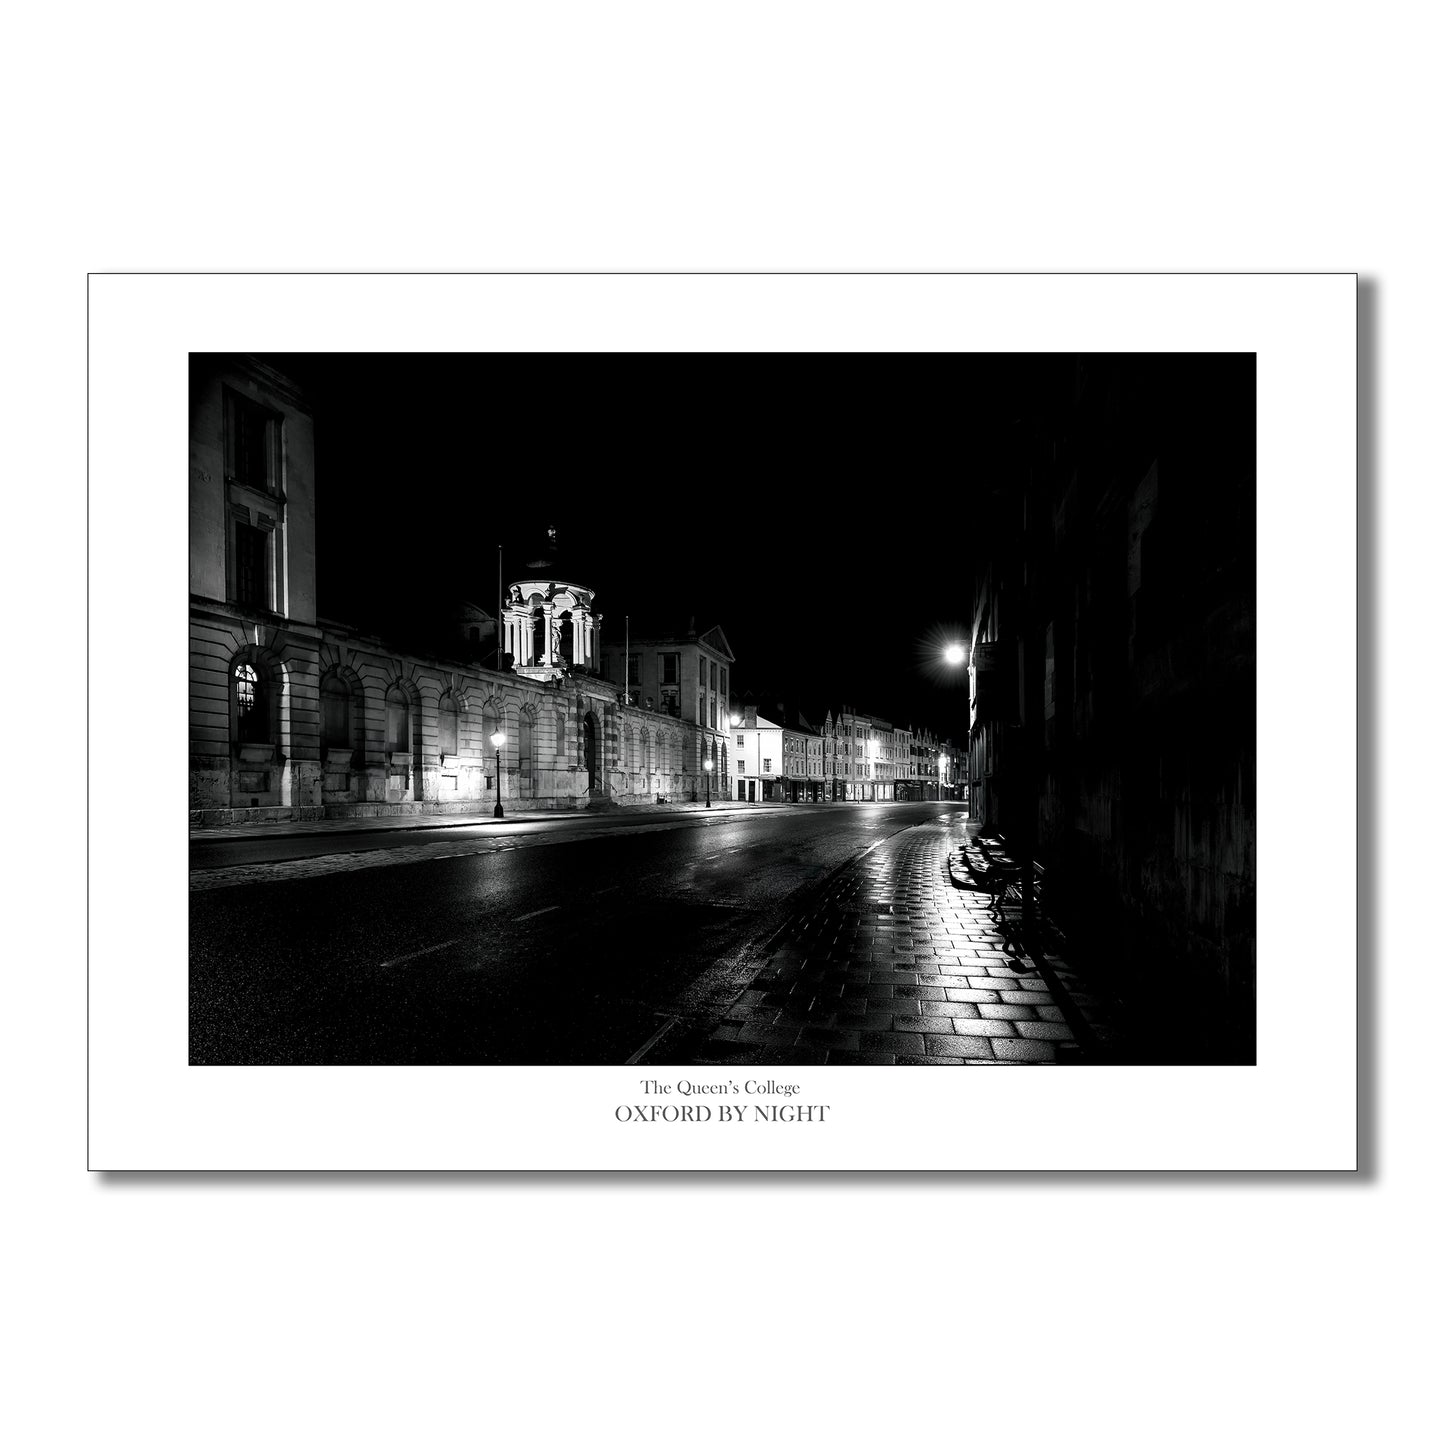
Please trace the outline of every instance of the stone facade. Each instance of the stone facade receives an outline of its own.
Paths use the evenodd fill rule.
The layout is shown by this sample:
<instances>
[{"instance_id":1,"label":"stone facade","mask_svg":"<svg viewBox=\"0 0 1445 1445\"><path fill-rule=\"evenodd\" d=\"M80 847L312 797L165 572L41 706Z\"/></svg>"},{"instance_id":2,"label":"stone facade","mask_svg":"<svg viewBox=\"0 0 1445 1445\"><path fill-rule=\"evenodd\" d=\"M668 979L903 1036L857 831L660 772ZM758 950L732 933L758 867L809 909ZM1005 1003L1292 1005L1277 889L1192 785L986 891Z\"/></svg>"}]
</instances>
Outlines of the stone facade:
<instances>
[{"instance_id":1,"label":"stone facade","mask_svg":"<svg viewBox=\"0 0 1445 1445\"><path fill-rule=\"evenodd\" d=\"M797 724L783 727L783 763L785 779L785 796L788 801L815 802L822 801L824 796L824 782L823 741L819 733L800 720Z\"/></svg>"},{"instance_id":2,"label":"stone facade","mask_svg":"<svg viewBox=\"0 0 1445 1445\"><path fill-rule=\"evenodd\" d=\"M512 655L517 673L547 681L568 670L598 670L601 615L593 610L594 593L589 589L565 582L546 579L532 579L512 585L503 611L504 649Z\"/></svg>"},{"instance_id":3,"label":"stone facade","mask_svg":"<svg viewBox=\"0 0 1445 1445\"><path fill-rule=\"evenodd\" d=\"M942 799L961 799L965 794L967 779L967 764L965 751L948 740L941 741L927 728L900 732L898 743L897 797L914 801L930 801Z\"/></svg>"},{"instance_id":4,"label":"stone facade","mask_svg":"<svg viewBox=\"0 0 1445 1445\"><path fill-rule=\"evenodd\" d=\"M885 719L844 708L835 713L829 711L823 728L826 792L830 799L845 801L889 801L897 798L897 782L901 772L907 777L911 759L910 735L896 729Z\"/></svg>"},{"instance_id":5,"label":"stone facade","mask_svg":"<svg viewBox=\"0 0 1445 1445\"><path fill-rule=\"evenodd\" d=\"M490 811L499 794L507 811L628 805L704 794L704 762L715 754L715 735L692 721L623 705L615 688L584 667L597 645L591 592L565 584L515 583L505 621L510 630L537 593L553 606L549 626L574 623L585 665L571 667L553 650L506 671L455 660L402 655L371 636L317 617L315 598L315 492L311 417L305 401L286 378L246 357L194 357L191 366L189 815L192 824ZM503 732L500 762L491 738ZM461 621L481 629L485 615Z\"/></svg>"},{"instance_id":6,"label":"stone facade","mask_svg":"<svg viewBox=\"0 0 1445 1445\"><path fill-rule=\"evenodd\" d=\"M1045 898L1076 941L1098 948L1122 973L1187 992L1194 1016L1213 1027L1240 1059L1253 1058L1255 958L1255 499L1254 358L1244 357L1175 360L1104 357L1053 360L1017 398L1021 452L1017 471L978 505L974 531L989 549L976 567L970 674L970 811L1048 868ZM1159 961L1175 963L1178 977L1160 979Z\"/></svg>"},{"instance_id":7,"label":"stone facade","mask_svg":"<svg viewBox=\"0 0 1445 1445\"><path fill-rule=\"evenodd\" d=\"M600 645L601 671L619 695L652 721L648 726L666 735L672 722L697 728L697 767L711 761L711 789L713 796L731 797L734 774L727 715L730 668L735 660L721 626L699 633L691 626L679 632L642 632Z\"/></svg>"}]
</instances>

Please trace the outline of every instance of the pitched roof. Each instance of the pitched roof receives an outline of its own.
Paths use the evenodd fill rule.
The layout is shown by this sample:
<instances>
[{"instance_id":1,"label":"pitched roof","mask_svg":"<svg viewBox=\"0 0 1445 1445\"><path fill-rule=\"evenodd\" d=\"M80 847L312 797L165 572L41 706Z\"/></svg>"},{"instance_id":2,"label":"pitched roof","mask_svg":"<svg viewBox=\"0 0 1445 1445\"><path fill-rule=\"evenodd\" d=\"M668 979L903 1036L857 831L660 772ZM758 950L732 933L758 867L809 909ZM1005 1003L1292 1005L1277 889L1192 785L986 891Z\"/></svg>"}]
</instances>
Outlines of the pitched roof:
<instances>
[{"instance_id":1,"label":"pitched roof","mask_svg":"<svg viewBox=\"0 0 1445 1445\"><path fill-rule=\"evenodd\" d=\"M716 625L699 636L698 641L723 654L730 663L736 660L720 624Z\"/></svg>"},{"instance_id":2,"label":"pitched roof","mask_svg":"<svg viewBox=\"0 0 1445 1445\"><path fill-rule=\"evenodd\" d=\"M633 615L630 626L624 618L614 620L603 647L621 647L624 629L629 631L634 642L656 644L696 642L722 654L726 662L733 663L735 659L722 628L715 626L699 634L694 626L679 627L644 617Z\"/></svg>"}]
</instances>

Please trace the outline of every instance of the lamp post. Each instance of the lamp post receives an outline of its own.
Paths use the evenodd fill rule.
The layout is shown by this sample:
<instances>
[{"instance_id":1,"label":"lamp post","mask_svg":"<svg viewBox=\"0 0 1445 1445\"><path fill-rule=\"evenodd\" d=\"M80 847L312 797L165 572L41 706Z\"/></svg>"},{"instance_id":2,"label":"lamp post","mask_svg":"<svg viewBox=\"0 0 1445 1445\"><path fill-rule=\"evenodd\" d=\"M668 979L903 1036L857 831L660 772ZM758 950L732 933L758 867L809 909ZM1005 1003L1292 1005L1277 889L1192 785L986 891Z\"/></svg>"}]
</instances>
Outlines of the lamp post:
<instances>
[{"instance_id":1,"label":"lamp post","mask_svg":"<svg viewBox=\"0 0 1445 1445\"><path fill-rule=\"evenodd\" d=\"M713 769L713 764L711 759L705 759L703 765L705 774L706 794L706 802L705 806L710 808L710 782Z\"/></svg>"},{"instance_id":2,"label":"lamp post","mask_svg":"<svg viewBox=\"0 0 1445 1445\"><path fill-rule=\"evenodd\" d=\"M954 642L946 645L943 656L945 663L952 667L956 667L965 663L968 653L965 644ZM941 801L943 754L940 747L935 764L935 799Z\"/></svg>"},{"instance_id":3,"label":"lamp post","mask_svg":"<svg viewBox=\"0 0 1445 1445\"><path fill-rule=\"evenodd\" d=\"M499 729L491 735L490 740L494 747L496 759L497 797L493 812L494 818L499 819L504 818L504 813L502 801L502 770L500 756L500 750L506 740L506 734Z\"/></svg>"}]
</instances>

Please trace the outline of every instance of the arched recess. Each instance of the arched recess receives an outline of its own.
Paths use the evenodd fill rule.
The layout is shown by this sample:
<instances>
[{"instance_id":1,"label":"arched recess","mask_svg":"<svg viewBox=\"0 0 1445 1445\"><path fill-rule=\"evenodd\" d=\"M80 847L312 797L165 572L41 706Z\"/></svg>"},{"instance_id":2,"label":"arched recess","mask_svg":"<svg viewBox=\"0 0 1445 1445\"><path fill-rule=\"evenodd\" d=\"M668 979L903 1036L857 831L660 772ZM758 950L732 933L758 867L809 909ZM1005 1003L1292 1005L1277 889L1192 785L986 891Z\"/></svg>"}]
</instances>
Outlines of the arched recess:
<instances>
[{"instance_id":1,"label":"arched recess","mask_svg":"<svg viewBox=\"0 0 1445 1445\"><path fill-rule=\"evenodd\" d=\"M586 772L586 785L589 792L595 791L599 785L600 763L599 722L595 714L589 710L583 715L581 727L580 748L581 765Z\"/></svg>"},{"instance_id":2,"label":"arched recess","mask_svg":"<svg viewBox=\"0 0 1445 1445\"><path fill-rule=\"evenodd\" d=\"M442 760L459 756L461 745L461 706L456 692L449 688L441 694L438 704L438 732L437 749Z\"/></svg>"},{"instance_id":3,"label":"arched recess","mask_svg":"<svg viewBox=\"0 0 1445 1445\"><path fill-rule=\"evenodd\" d=\"M408 690L394 682L387 690L384 701L385 709L384 751L390 756L409 753L411 749L411 731L413 722L411 700Z\"/></svg>"},{"instance_id":4,"label":"arched recess","mask_svg":"<svg viewBox=\"0 0 1445 1445\"><path fill-rule=\"evenodd\" d=\"M228 668L231 739L234 748L241 745L269 745L279 749L281 741L281 706L284 687L284 671L279 659L263 647L248 643L235 653Z\"/></svg>"},{"instance_id":5,"label":"arched recess","mask_svg":"<svg viewBox=\"0 0 1445 1445\"><path fill-rule=\"evenodd\" d=\"M343 801L359 794L360 779L365 767L365 692L359 676L347 666L335 665L322 674L319 689L320 713L320 752L322 768L323 801Z\"/></svg>"},{"instance_id":6,"label":"arched recess","mask_svg":"<svg viewBox=\"0 0 1445 1445\"><path fill-rule=\"evenodd\" d=\"M345 750L357 755L348 760L348 765L360 767L365 759L361 756L365 735L365 691L359 676L349 667L337 664L323 674L320 685L321 721L321 746L323 759L333 749Z\"/></svg>"},{"instance_id":7,"label":"arched recess","mask_svg":"<svg viewBox=\"0 0 1445 1445\"><path fill-rule=\"evenodd\" d=\"M481 707L479 714L479 743L485 763L484 776L484 791L492 795L493 802L499 785L497 751L492 741L493 735L504 730L502 705L497 697L488 697ZM503 753L507 746L504 740Z\"/></svg>"},{"instance_id":8,"label":"arched recess","mask_svg":"<svg viewBox=\"0 0 1445 1445\"><path fill-rule=\"evenodd\" d=\"M463 681L454 678L452 686L448 689L457 707L457 754L459 758L478 759L485 753L487 744L480 731L481 724L479 694L473 693Z\"/></svg>"},{"instance_id":9,"label":"arched recess","mask_svg":"<svg viewBox=\"0 0 1445 1445\"><path fill-rule=\"evenodd\" d=\"M281 802L282 776L288 754L290 706L286 691L286 670L280 659L264 647L247 643L231 657L227 672L228 713L231 760L231 802L233 807L274 807Z\"/></svg>"},{"instance_id":10,"label":"arched recess","mask_svg":"<svg viewBox=\"0 0 1445 1445\"><path fill-rule=\"evenodd\" d=\"M523 705L518 709L517 742L519 796L524 799L536 797L536 718L534 710L530 705Z\"/></svg>"},{"instance_id":11,"label":"arched recess","mask_svg":"<svg viewBox=\"0 0 1445 1445\"><path fill-rule=\"evenodd\" d=\"M399 676L392 679L384 693L382 750L386 761L386 802L412 802L420 799L422 779L422 716L421 697L414 683Z\"/></svg>"}]
</instances>

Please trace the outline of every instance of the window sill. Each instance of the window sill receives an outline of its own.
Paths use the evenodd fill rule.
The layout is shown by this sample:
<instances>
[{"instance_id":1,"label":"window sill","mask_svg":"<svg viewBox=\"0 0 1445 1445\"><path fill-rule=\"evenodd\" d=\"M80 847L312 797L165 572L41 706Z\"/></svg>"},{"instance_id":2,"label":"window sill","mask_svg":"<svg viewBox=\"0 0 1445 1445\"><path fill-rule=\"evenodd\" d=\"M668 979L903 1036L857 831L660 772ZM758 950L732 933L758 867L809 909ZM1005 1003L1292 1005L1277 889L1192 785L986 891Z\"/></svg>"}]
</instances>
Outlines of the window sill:
<instances>
[{"instance_id":1,"label":"window sill","mask_svg":"<svg viewBox=\"0 0 1445 1445\"><path fill-rule=\"evenodd\" d=\"M257 619L270 623L284 623L286 619L285 615L272 609L268 604L250 604L229 596L226 600L226 606L244 615L249 619Z\"/></svg>"},{"instance_id":2,"label":"window sill","mask_svg":"<svg viewBox=\"0 0 1445 1445\"><path fill-rule=\"evenodd\" d=\"M235 477L226 477L226 486L234 491L258 498L275 505L279 508L284 508L286 498L283 492L260 487Z\"/></svg>"}]
</instances>

